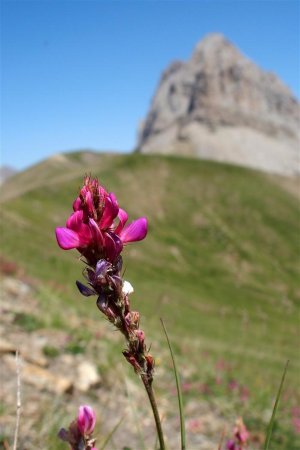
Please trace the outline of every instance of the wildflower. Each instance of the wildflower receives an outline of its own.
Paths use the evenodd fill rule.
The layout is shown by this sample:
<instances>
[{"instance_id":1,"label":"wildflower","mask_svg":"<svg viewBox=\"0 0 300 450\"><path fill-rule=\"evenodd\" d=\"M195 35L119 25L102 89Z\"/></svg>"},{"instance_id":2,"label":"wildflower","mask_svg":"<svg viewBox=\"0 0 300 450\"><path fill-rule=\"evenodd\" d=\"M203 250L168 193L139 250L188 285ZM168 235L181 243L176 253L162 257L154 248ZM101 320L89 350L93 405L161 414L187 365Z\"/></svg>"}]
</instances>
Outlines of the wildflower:
<instances>
[{"instance_id":1,"label":"wildflower","mask_svg":"<svg viewBox=\"0 0 300 450\"><path fill-rule=\"evenodd\" d=\"M87 405L82 405L79 409L77 420L72 421L67 430L63 428L59 431L58 436L60 439L70 444L71 450L97 450L94 446L96 440L92 436L94 429L96 421L95 413L91 407Z\"/></svg>"},{"instance_id":2,"label":"wildflower","mask_svg":"<svg viewBox=\"0 0 300 450\"><path fill-rule=\"evenodd\" d=\"M187 427L190 432L194 434L200 433L203 427L203 424L201 420L202 419L196 418L191 418L187 423Z\"/></svg>"},{"instance_id":3,"label":"wildflower","mask_svg":"<svg viewBox=\"0 0 300 450\"><path fill-rule=\"evenodd\" d=\"M96 421L96 417L94 412L92 408L87 405L83 405L85 406L80 406L78 415L77 420L77 424L78 428L82 434L83 435L91 435L93 432L95 425Z\"/></svg>"},{"instance_id":4,"label":"wildflower","mask_svg":"<svg viewBox=\"0 0 300 450\"><path fill-rule=\"evenodd\" d=\"M137 241L144 239L147 233L147 222L146 218L142 217L127 225L128 216L127 212L119 207L116 197L113 193L107 193L105 189L99 184L98 180L87 176L84 180L84 184L80 191L79 195L73 203L73 212L66 222L66 227L62 227L56 228L56 236L58 244L62 249L67 250L76 248L86 258L88 262L94 262L100 259L105 259L112 262L119 256L125 244Z\"/></svg>"},{"instance_id":5,"label":"wildflower","mask_svg":"<svg viewBox=\"0 0 300 450\"><path fill-rule=\"evenodd\" d=\"M237 419L236 424L234 431L234 434L237 440L242 444L246 444L249 438L249 433L244 423L242 418L238 418L240 419Z\"/></svg>"},{"instance_id":6,"label":"wildflower","mask_svg":"<svg viewBox=\"0 0 300 450\"><path fill-rule=\"evenodd\" d=\"M228 386L229 390L233 391L237 389L238 389L239 385L240 384L236 381L238 380L233 380L235 379L231 380L228 384Z\"/></svg>"},{"instance_id":7,"label":"wildflower","mask_svg":"<svg viewBox=\"0 0 300 450\"><path fill-rule=\"evenodd\" d=\"M127 345L122 354L140 376L148 395L154 416L161 448L165 449L163 434L152 387L154 366L155 362L145 344L145 333L139 328L140 317L139 313L130 309L130 294L134 292L132 285L127 281L122 281L122 258L121 253L125 244L144 239L147 233L147 220L143 216L127 225L128 215L125 210L120 208L114 193L107 193L97 180L87 176L78 196L73 203L73 212L66 222L66 227L56 228L56 236L58 244L63 250L77 249L83 258L86 265L83 274L86 280L86 285L77 280L76 285L84 297L97 296L96 304L98 308L115 327L124 335ZM92 434L95 424L95 417L91 408L83 405L79 410L77 421L71 423L68 430L60 429L59 437L70 444L72 450L95 450Z\"/></svg>"},{"instance_id":8,"label":"wildflower","mask_svg":"<svg viewBox=\"0 0 300 450\"><path fill-rule=\"evenodd\" d=\"M249 399L250 393L249 389L245 386L241 386L240 389L240 400L244 402L245 402Z\"/></svg>"},{"instance_id":9,"label":"wildflower","mask_svg":"<svg viewBox=\"0 0 300 450\"><path fill-rule=\"evenodd\" d=\"M293 430L294 428L295 433L300 434L300 418L296 417L293 417L292 420Z\"/></svg>"},{"instance_id":10,"label":"wildflower","mask_svg":"<svg viewBox=\"0 0 300 450\"><path fill-rule=\"evenodd\" d=\"M242 418L237 418L235 426L233 432L233 438L227 441L227 442L226 446L227 450L243 450L243 449L247 444L248 439L249 441L249 433L244 423L243 422Z\"/></svg>"},{"instance_id":11,"label":"wildflower","mask_svg":"<svg viewBox=\"0 0 300 450\"><path fill-rule=\"evenodd\" d=\"M148 379L152 381L152 374L154 366L154 361L146 348L144 332L139 329L139 312L131 312L129 296L134 291L132 285L127 281L123 281L121 276L122 264L122 258L121 253L124 245L144 239L147 233L147 220L143 216L127 225L128 216L127 212L119 206L115 195L106 191L99 183L97 179L86 176L78 196L73 203L73 212L66 222L66 227L56 228L56 236L59 246L65 250L76 248L85 259L86 265L83 274L86 279L86 284L76 280L77 287L84 297L97 296L96 304L98 308L115 327L121 331L127 341L128 347L123 353L125 357L140 375L147 374Z\"/></svg>"}]
</instances>

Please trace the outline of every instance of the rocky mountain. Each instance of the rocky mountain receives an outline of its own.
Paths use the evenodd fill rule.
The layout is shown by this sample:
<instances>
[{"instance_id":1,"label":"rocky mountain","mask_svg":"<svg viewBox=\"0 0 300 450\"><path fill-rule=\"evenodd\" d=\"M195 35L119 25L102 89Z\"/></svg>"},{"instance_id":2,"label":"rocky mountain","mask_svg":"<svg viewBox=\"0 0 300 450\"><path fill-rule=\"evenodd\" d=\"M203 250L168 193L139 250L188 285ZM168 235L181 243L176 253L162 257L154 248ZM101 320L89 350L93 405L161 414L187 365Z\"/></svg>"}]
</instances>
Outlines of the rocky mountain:
<instances>
[{"instance_id":1,"label":"rocky mountain","mask_svg":"<svg viewBox=\"0 0 300 450\"><path fill-rule=\"evenodd\" d=\"M262 70L244 56L221 34L209 34L197 45L191 58L187 62L175 61L163 73L146 119L141 126L137 148L141 153L155 153L189 155L201 158L227 162L281 174L292 175L300 172L299 157L299 131L300 105L289 89L273 74Z\"/></svg>"}]
</instances>

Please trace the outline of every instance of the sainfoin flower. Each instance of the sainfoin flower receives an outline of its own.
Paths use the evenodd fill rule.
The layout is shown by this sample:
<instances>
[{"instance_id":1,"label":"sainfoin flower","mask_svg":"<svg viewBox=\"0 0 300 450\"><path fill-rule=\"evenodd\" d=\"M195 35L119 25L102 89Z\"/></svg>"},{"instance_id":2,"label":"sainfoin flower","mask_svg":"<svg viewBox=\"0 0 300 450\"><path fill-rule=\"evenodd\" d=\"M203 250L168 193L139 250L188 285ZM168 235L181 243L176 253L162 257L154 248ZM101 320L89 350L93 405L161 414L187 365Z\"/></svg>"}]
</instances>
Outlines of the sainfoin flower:
<instances>
[{"instance_id":1,"label":"sainfoin flower","mask_svg":"<svg viewBox=\"0 0 300 450\"><path fill-rule=\"evenodd\" d=\"M89 435L93 433L96 421L96 416L93 410L90 406L86 405L82 406L80 406L78 415L77 420L77 424L78 428L82 434L83 435Z\"/></svg>"},{"instance_id":2,"label":"sainfoin flower","mask_svg":"<svg viewBox=\"0 0 300 450\"><path fill-rule=\"evenodd\" d=\"M76 420L72 421L67 430L63 428L59 431L58 435L60 439L64 441L69 443L72 450L97 450L94 446L96 440L92 436L94 429L96 421L96 417L95 413L92 408L88 405L84 405L79 407L78 415Z\"/></svg>"},{"instance_id":3,"label":"sainfoin flower","mask_svg":"<svg viewBox=\"0 0 300 450\"><path fill-rule=\"evenodd\" d=\"M77 280L76 284L81 294L85 297L96 297L96 306L112 325L122 333L126 342L126 347L122 352L124 356L141 378L149 397L154 414L161 448L165 448L164 441L152 387L155 360L145 342L145 333L140 327L140 312L131 310L130 297L134 290L130 282L122 279L122 269L123 259L121 253L125 244L144 239L147 233L147 221L144 216L127 225L128 215L125 210L120 208L114 194L106 191L99 183L97 179L86 176L78 196L73 203L73 212L66 222L66 227L56 228L56 237L59 245L63 250L77 249L83 258L81 258L85 265L83 272L85 284ZM58 435L63 441L68 442L72 450L95 450L95 440L92 435L95 425L96 418L92 408L86 404L79 408L78 418L70 424L68 429L61 429Z\"/></svg>"},{"instance_id":4,"label":"sainfoin flower","mask_svg":"<svg viewBox=\"0 0 300 450\"><path fill-rule=\"evenodd\" d=\"M249 432L243 422L243 420L241 417L236 420L235 426L233 432L233 438L228 440L226 446L227 450L243 450L247 444L248 441L250 436Z\"/></svg>"},{"instance_id":5,"label":"sainfoin flower","mask_svg":"<svg viewBox=\"0 0 300 450\"><path fill-rule=\"evenodd\" d=\"M66 227L62 227L56 228L56 236L58 244L61 248L66 250L75 248L91 262L103 259L114 262L121 252L125 244L137 241L144 239L147 233L147 220L143 216L127 225L128 215L125 210L119 208L117 200L113 193L109 193L99 184L98 180L87 176L78 196L73 203L73 212L66 222Z\"/></svg>"},{"instance_id":6,"label":"sainfoin flower","mask_svg":"<svg viewBox=\"0 0 300 450\"><path fill-rule=\"evenodd\" d=\"M130 309L130 296L133 292L133 287L128 281L122 280L122 257L121 253L124 245L144 239L147 233L147 218L141 217L127 225L128 215L125 210L119 207L116 197L113 193L108 193L99 183L97 179L86 176L78 196L73 203L73 212L66 222L66 227L56 228L56 236L59 246L65 250L76 248L83 257L86 265L83 272L86 282L76 281L77 286L81 294L86 297L97 296L96 303L98 308L106 317L125 337L128 347L122 352L128 362L132 365L137 373L148 377L148 383L152 382L154 367L154 359L150 354L145 342L144 332L139 328L139 313ZM84 423L87 412L82 410L82 418L79 422L79 426Z\"/></svg>"}]
</instances>

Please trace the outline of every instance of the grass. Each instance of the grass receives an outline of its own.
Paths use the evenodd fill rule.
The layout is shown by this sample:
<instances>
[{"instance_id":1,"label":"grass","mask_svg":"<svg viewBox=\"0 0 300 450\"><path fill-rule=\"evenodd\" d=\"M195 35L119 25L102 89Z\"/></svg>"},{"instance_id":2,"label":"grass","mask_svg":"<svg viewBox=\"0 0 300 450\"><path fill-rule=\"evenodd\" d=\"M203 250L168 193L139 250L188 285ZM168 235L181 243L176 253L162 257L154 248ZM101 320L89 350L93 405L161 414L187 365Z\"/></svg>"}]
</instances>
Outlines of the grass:
<instances>
[{"instance_id":1,"label":"grass","mask_svg":"<svg viewBox=\"0 0 300 450\"><path fill-rule=\"evenodd\" d=\"M204 383L211 375L215 362L221 358L230 363L235 377L250 390L250 405L254 416L272 403L284 362L289 358L291 362L287 379L290 401L298 397L297 380L299 372L299 357L296 344L299 337L299 205L296 198L284 190L272 179L262 173L233 166L176 157L74 153L66 155L61 162L51 159L12 178L3 188L2 252L4 257L17 263L31 276L40 280L42 285L56 293L59 303L67 305L73 312L87 317L95 314L94 300L80 297L74 284L76 279L81 279L82 264L75 252L64 252L58 248L54 235L54 227L63 225L71 210L71 205L81 183L83 174L91 172L109 189L114 191L121 205L127 210L132 219L143 215L149 218L149 234L144 242L126 248L124 252L125 274L136 290L132 298L133 308L142 311L142 323L149 341L153 335L161 343L152 347L152 353L161 360L160 353L166 351L158 317L165 320L175 350L179 368L191 367L191 375L181 373L184 382L194 378ZM56 310L54 321L58 328L64 326L64 317L59 315ZM220 392L220 398L231 398L233 394L225 390ZM42 295L43 310L51 307Z\"/></svg>"},{"instance_id":2,"label":"grass","mask_svg":"<svg viewBox=\"0 0 300 450\"><path fill-rule=\"evenodd\" d=\"M25 331L30 332L37 330L44 327L44 323L40 318L30 314L24 313L17 313L15 317L14 322L17 326L18 325L24 329Z\"/></svg>"},{"instance_id":3,"label":"grass","mask_svg":"<svg viewBox=\"0 0 300 450\"><path fill-rule=\"evenodd\" d=\"M271 440L275 423L275 419L278 406L285 378L288 367L289 361L287 361L282 377L278 391L274 405L272 414L268 427L267 434L264 447L264 450L268 450Z\"/></svg>"},{"instance_id":4,"label":"grass","mask_svg":"<svg viewBox=\"0 0 300 450\"><path fill-rule=\"evenodd\" d=\"M181 450L185 450L186 448L186 440L185 421L183 401L182 394L180 379L180 377L175 358L171 342L170 342L168 334L164 323L162 319L161 318L161 323L165 334L169 349L172 361L175 379L176 383L176 387L178 400L179 414L180 420L181 442Z\"/></svg>"},{"instance_id":5,"label":"grass","mask_svg":"<svg viewBox=\"0 0 300 450\"><path fill-rule=\"evenodd\" d=\"M49 345L45 345L42 349L43 353L46 357L53 358L59 356L60 352L61 351L57 348L53 346Z\"/></svg>"}]
</instances>

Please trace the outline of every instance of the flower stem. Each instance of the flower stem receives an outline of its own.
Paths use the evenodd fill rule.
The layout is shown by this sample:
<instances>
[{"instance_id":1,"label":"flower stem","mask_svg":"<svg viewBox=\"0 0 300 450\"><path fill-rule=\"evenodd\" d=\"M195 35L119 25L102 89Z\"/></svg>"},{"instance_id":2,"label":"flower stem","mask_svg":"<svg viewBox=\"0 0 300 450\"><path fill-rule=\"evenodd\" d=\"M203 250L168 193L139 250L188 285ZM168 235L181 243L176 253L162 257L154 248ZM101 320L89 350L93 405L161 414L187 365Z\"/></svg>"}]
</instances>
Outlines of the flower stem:
<instances>
[{"instance_id":1,"label":"flower stem","mask_svg":"<svg viewBox=\"0 0 300 450\"><path fill-rule=\"evenodd\" d=\"M152 380L149 380L149 379L146 374L142 374L141 377L142 381L144 385L150 402L154 417L157 431L157 433L160 445L160 450L166 450L162 428L157 406L152 385Z\"/></svg>"}]
</instances>

